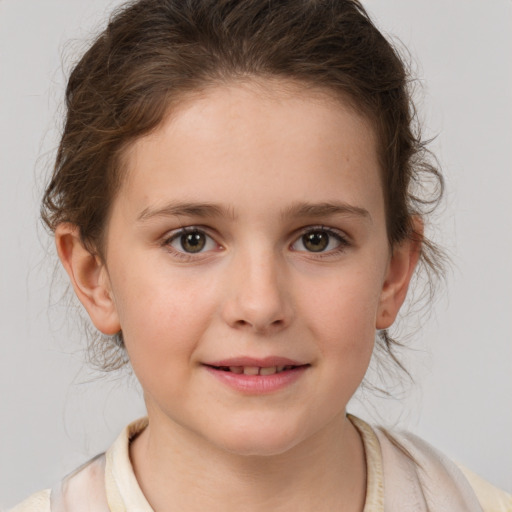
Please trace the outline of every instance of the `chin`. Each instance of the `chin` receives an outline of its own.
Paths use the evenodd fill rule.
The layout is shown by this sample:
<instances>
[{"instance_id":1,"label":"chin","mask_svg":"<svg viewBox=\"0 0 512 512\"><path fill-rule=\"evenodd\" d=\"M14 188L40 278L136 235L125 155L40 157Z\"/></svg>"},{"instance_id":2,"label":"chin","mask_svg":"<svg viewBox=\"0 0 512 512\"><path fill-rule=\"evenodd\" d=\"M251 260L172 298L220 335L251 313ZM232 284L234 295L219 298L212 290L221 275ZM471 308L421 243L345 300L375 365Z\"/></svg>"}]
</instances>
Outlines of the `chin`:
<instances>
[{"instance_id":1,"label":"chin","mask_svg":"<svg viewBox=\"0 0 512 512\"><path fill-rule=\"evenodd\" d=\"M258 421L250 425L240 425L233 429L226 429L223 433L223 439L218 439L216 444L229 453L243 456L264 457L279 456L289 451L303 440L303 436L293 429L289 428L282 424L262 425ZM229 436L225 436L226 432L229 432Z\"/></svg>"}]
</instances>

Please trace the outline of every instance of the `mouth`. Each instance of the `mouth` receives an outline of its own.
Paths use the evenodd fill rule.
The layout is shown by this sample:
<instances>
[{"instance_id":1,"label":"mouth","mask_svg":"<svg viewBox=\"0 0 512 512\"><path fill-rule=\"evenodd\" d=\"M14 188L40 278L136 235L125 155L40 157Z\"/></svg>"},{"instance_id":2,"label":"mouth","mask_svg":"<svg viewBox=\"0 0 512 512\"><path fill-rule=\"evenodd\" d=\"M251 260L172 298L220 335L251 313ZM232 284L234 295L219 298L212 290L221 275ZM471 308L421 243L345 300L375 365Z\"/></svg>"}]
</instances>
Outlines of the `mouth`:
<instances>
[{"instance_id":1,"label":"mouth","mask_svg":"<svg viewBox=\"0 0 512 512\"><path fill-rule=\"evenodd\" d=\"M310 365L291 365L269 366L225 366L205 365L211 368L218 371L229 372L235 374L242 375L258 376L256 375L265 376L272 375L305 367Z\"/></svg>"},{"instance_id":2,"label":"mouth","mask_svg":"<svg viewBox=\"0 0 512 512\"><path fill-rule=\"evenodd\" d=\"M278 356L271 356L263 358L256 358L241 356L222 360L212 361L203 364L206 370L224 385L238 393L249 395L264 395L277 392L291 386L303 378L311 364Z\"/></svg>"}]
</instances>

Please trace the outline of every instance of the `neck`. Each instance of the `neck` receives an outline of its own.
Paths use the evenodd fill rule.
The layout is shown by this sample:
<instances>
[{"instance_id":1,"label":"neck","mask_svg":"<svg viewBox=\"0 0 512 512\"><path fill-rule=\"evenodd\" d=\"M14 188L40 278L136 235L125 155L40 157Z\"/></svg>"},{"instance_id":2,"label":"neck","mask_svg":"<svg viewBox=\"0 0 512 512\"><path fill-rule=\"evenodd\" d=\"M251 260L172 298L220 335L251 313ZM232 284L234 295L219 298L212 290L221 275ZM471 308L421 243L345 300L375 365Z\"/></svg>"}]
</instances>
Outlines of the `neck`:
<instances>
[{"instance_id":1,"label":"neck","mask_svg":"<svg viewBox=\"0 0 512 512\"><path fill-rule=\"evenodd\" d=\"M150 414L149 427L131 444L131 457L136 477L143 492L155 512L187 511L204 509L213 512L226 512L243 510L247 512L269 510L284 512L300 510L319 512L337 510L361 512L364 507L366 480L364 451L360 437L352 423L344 416L337 417L321 432L281 454L269 456L251 456L229 453L175 425L171 427L153 420Z\"/></svg>"}]
</instances>

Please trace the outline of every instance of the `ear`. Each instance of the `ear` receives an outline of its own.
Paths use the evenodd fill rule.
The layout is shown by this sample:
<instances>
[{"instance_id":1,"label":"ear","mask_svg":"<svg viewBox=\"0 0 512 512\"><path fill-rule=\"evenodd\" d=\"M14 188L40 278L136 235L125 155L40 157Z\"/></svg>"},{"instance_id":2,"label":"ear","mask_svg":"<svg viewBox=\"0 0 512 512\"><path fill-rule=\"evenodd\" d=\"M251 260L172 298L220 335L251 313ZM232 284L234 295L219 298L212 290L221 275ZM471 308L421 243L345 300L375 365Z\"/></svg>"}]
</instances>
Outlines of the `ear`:
<instances>
[{"instance_id":1,"label":"ear","mask_svg":"<svg viewBox=\"0 0 512 512\"><path fill-rule=\"evenodd\" d=\"M405 299L409 285L421 252L423 233L423 223L420 217L413 217L413 235L393 248L381 294L376 322L376 329L380 330L389 328L393 323Z\"/></svg>"},{"instance_id":2,"label":"ear","mask_svg":"<svg viewBox=\"0 0 512 512\"><path fill-rule=\"evenodd\" d=\"M69 223L62 223L57 226L55 233L55 241L60 260L69 276L71 283L78 298L87 311L94 325L104 334L113 335L120 331L120 325L106 267L98 255L91 253L83 244L77 226Z\"/></svg>"}]
</instances>

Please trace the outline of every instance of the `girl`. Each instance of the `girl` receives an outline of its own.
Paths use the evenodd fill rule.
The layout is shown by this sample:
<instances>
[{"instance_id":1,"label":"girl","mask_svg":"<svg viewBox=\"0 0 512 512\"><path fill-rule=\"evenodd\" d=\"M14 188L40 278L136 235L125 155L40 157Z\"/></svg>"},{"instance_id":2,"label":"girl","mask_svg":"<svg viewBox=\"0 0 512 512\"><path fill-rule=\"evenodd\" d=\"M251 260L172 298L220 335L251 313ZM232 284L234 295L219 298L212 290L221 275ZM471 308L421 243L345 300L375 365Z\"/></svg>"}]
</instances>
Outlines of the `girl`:
<instances>
[{"instance_id":1,"label":"girl","mask_svg":"<svg viewBox=\"0 0 512 512\"><path fill-rule=\"evenodd\" d=\"M33 496L14 510L279 510L352 511L415 510L450 511L511 510L511 497L468 474L415 436L387 434L346 413L346 405L364 377L376 342L393 358L394 340L387 334L399 311L416 268L440 272L440 253L423 233L424 215L440 198L420 195L422 180L442 180L415 131L405 67L356 1L183 1L141 0L119 11L73 70L67 88L67 117L54 172L44 197L43 218L55 235L57 250L76 293L97 329L128 359L144 391L148 417L129 425L110 449L78 470L53 489Z\"/></svg>"}]
</instances>

